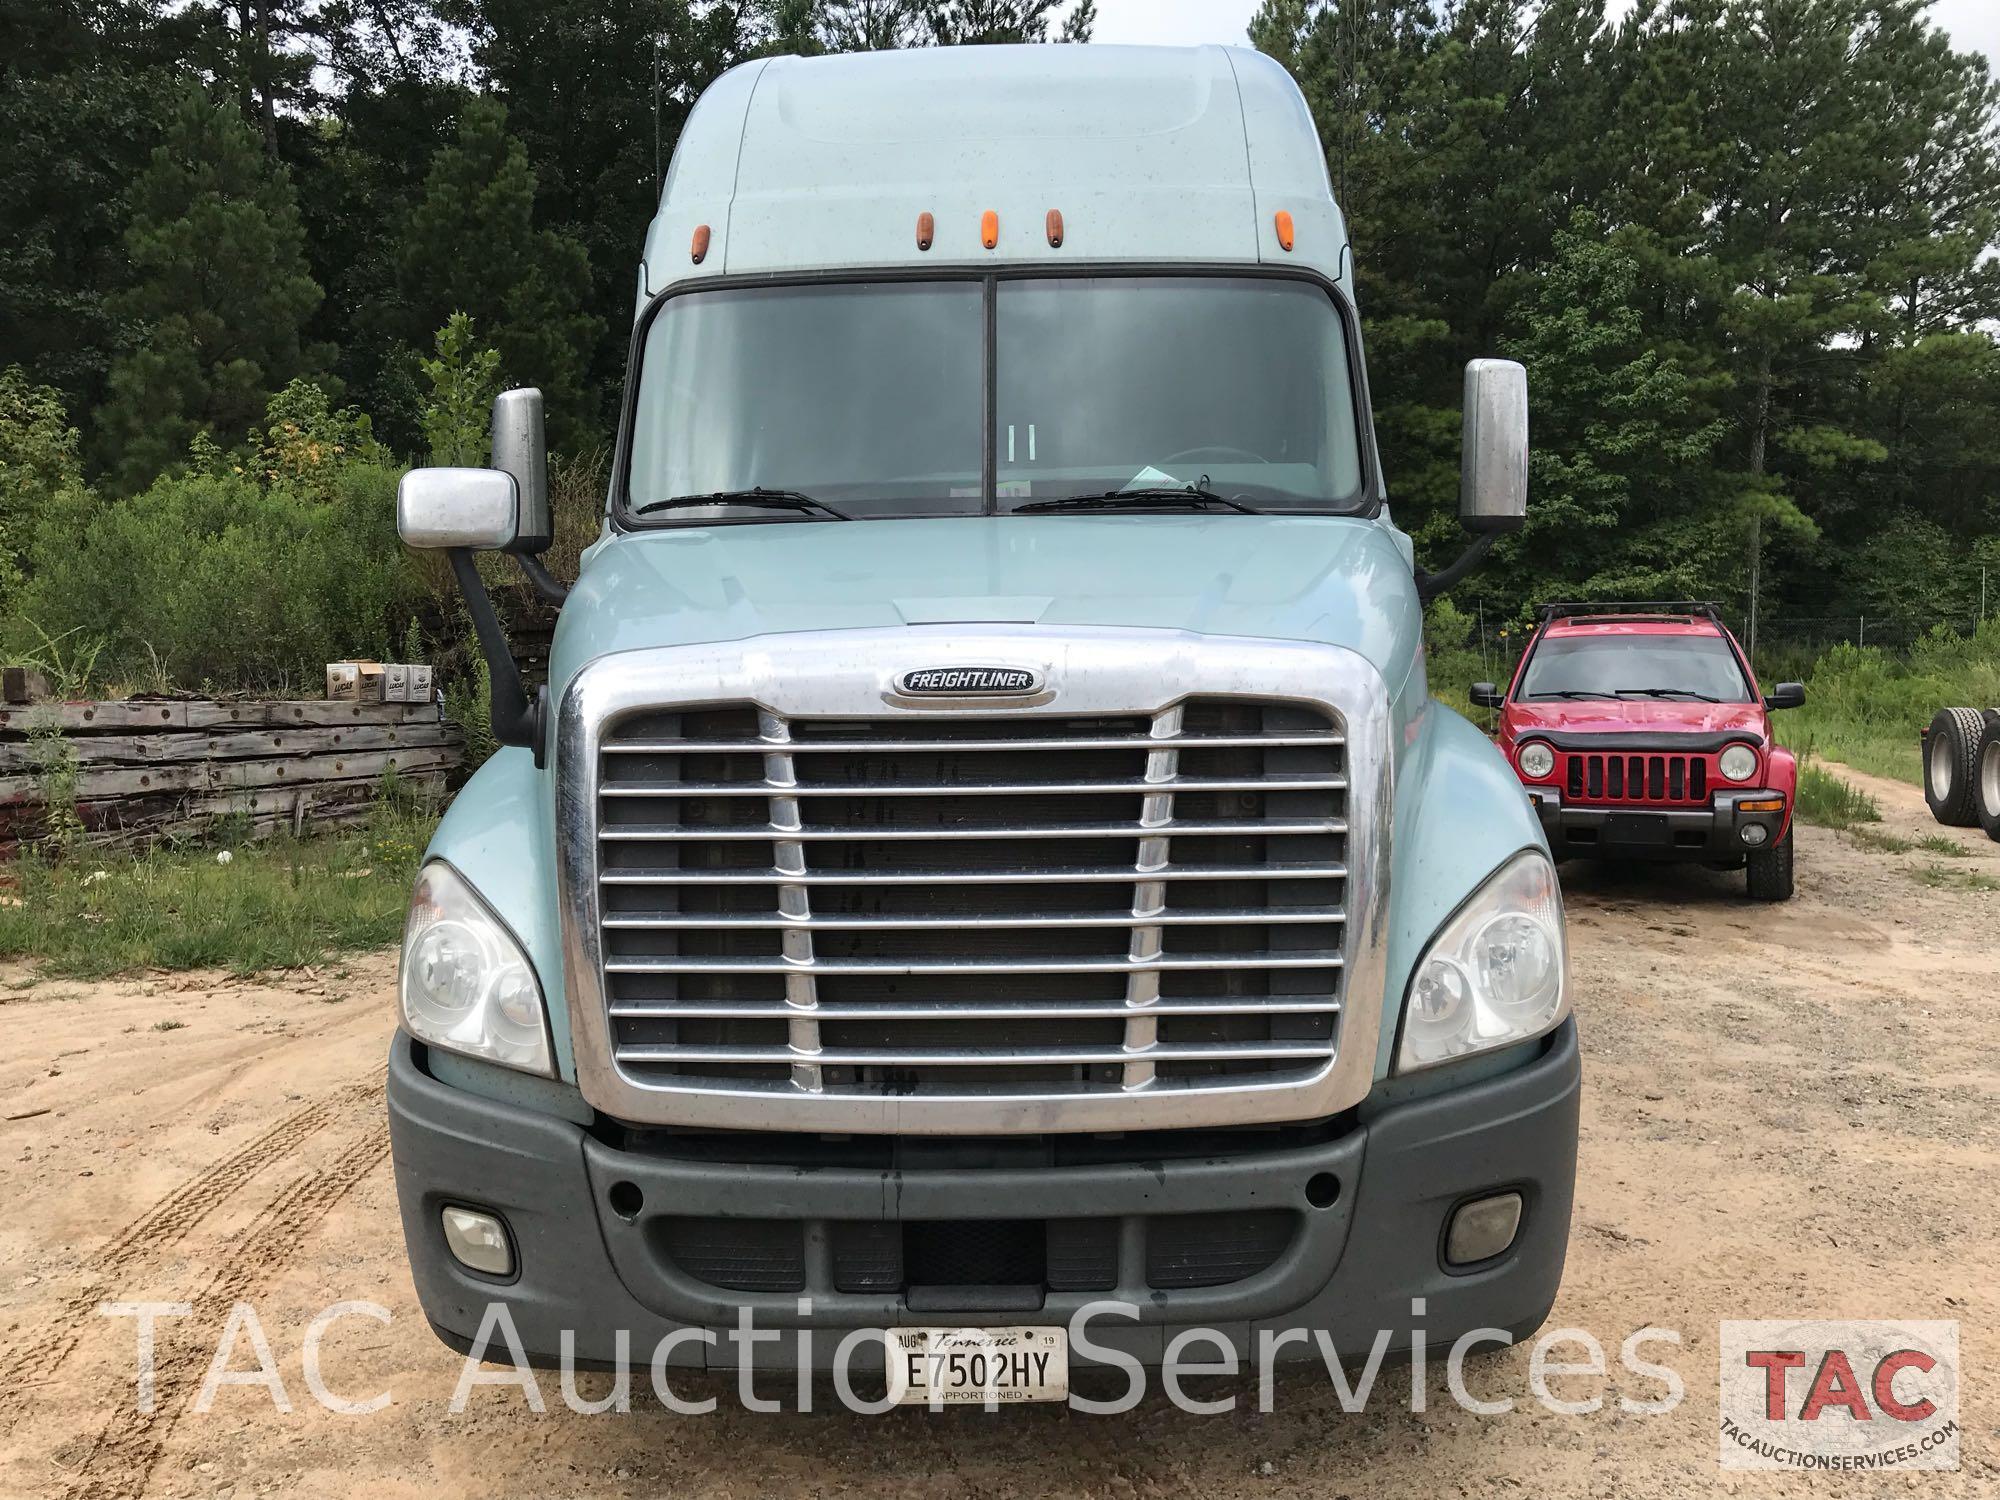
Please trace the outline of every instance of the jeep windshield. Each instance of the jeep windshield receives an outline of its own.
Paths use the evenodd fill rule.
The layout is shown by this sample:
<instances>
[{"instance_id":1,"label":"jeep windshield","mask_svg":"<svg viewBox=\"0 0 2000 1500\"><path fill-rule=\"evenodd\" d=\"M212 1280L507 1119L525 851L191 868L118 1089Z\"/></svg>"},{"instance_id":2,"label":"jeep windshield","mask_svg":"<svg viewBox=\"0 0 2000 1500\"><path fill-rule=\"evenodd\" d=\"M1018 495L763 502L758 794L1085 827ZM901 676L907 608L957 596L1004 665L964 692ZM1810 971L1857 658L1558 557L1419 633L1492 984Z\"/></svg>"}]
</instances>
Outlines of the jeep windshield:
<instances>
[{"instance_id":1,"label":"jeep windshield","mask_svg":"<svg viewBox=\"0 0 2000 1500\"><path fill-rule=\"evenodd\" d=\"M1534 649L1517 694L1517 700L1602 698L1703 701L1737 703L1750 701L1749 686L1732 647L1718 635L1592 635L1544 638Z\"/></svg>"},{"instance_id":2,"label":"jeep windshield","mask_svg":"<svg viewBox=\"0 0 2000 1500\"><path fill-rule=\"evenodd\" d=\"M620 510L629 525L811 520L809 516L727 500L757 490L802 494L858 518L994 514L1068 499L1115 512L1162 510L1345 512L1362 508L1364 485L1351 354L1341 314L1325 289L1301 280L1269 277L1164 276L827 283L698 289L663 301L644 334ZM1203 507L1175 503L1182 488L1236 502Z\"/></svg>"}]
</instances>

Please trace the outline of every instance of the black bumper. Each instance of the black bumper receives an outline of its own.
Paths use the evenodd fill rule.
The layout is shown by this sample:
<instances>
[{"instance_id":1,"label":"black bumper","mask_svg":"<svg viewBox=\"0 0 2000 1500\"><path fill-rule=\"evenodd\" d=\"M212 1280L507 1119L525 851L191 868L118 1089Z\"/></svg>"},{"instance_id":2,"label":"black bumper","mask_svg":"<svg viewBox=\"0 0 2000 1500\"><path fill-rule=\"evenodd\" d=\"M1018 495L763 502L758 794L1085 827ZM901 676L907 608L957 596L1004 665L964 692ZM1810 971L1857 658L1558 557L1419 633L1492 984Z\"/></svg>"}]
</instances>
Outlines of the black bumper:
<instances>
[{"instance_id":1,"label":"black bumper","mask_svg":"<svg viewBox=\"0 0 2000 1500\"><path fill-rule=\"evenodd\" d=\"M1789 811L1788 799L1776 791L1744 788L1716 794L1708 807L1662 809L1643 806L1582 806L1565 803L1557 791L1530 786L1528 790L1553 853L1559 856L1739 863L1753 847L1768 847L1783 835ZM1743 829L1752 824L1763 828L1763 839L1755 846L1744 842ZM1746 811L1740 804L1777 801L1777 810Z\"/></svg>"},{"instance_id":2,"label":"black bumper","mask_svg":"<svg viewBox=\"0 0 2000 1500\"><path fill-rule=\"evenodd\" d=\"M735 1367L740 1345L726 1335L748 1304L760 1328L793 1330L778 1342L755 1345L755 1363L787 1368L800 1362L796 1331L905 1325L1060 1324L1087 1302L1128 1301L1139 1318L1094 1318L1089 1337L1157 1364L1176 1328L1215 1327L1248 1353L1260 1328L1326 1330L1340 1350L1366 1351L1382 1328L1398 1351L1410 1343L1412 1297L1428 1299L1422 1322L1431 1346L1480 1326L1527 1333L1544 1320L1560 1282L1568 1236L1577 1143L1580 1067L1573 1023L1566 1023L1527 1066L1439 1095L1362 1111L1350 1128L1315 1144L1238 1155L1037 1168L866 1169L752 1164L616 1149L576 1124L446 1087L424 1071L420 1050L400 1033L392 1048L388 1085L395 1174L414 1281L427 1316L444 1340L463 1351L491 1302L505 1303L532 1362L553 1362L569 1329L579 1360L613 1360L615 1331L628 1330L635 1364L681 1327L717 1329L714 1344L682 1339L668 1363ZM1118 1219L1122 1222L1116 1291L1038 1292L1038 1306L991 1301L980 1287L913 1296L842 1293L831 1284L824 1254L806 1253L812 1315L798 1314L799 1291L729 1292L694 1279L663 1249L666 1214L805 1221L808 1248L827 1221ZM1298 1225L1282 1255L1251 1276L1222 1285L1160 1290L1146 1284L1144 1238L1150 1215L1295 1209ZM1504 1254L1470 1269L1448 1269L1442 1258L1446 1218L1462 1200L1517 1189L1526 1204L1517 1238ZM507 1222L519 1265L505 1283L464 1270L444 1246L439 1213L448 1204L489 1210ZM829 1364L838 1336L812 1339L811 1363ZM1311 1343L1291 1342L1280 1357L1318 1358ZM1328 1177L1340 1185L1326 1207Z\"/></svg>"}]
</instances>

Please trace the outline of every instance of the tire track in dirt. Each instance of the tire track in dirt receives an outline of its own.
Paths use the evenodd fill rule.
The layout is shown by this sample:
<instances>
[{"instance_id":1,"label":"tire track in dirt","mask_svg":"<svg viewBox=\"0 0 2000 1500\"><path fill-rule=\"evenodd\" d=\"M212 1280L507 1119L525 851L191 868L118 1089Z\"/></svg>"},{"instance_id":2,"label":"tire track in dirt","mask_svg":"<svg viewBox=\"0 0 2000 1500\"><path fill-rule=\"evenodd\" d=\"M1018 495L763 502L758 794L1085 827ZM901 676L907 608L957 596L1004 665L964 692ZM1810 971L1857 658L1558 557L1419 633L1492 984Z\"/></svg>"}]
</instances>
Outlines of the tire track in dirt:
<instances>
[{"instance_id":1,"label":"tire track in dirt","mask_svg":"<svg viewBox=\"0 0 2000 1500\"><path fill-rule=\"evenodd\" d=\"M213 1340L233 1305L280 1273L299 1252L310 1231L389 1155L387 1122L379 1122L343 1149L327 1166L291 1181L224 1250L225 1258L206 1288L192 1300L193 1315L165 1326L155 1360L156 1412L143 1415L132 1401L121 1401L70 1478L65 1493L74 1500L135 1500L142 1495L168 1441L213 1356ZM188 1330L184 1337L166 1331L174 1327Z\"/></svg>"},{"instance_id":2,"label":"tire track in dirt","mask_svg":"<svg viewBox=\"0 0 2000 1500\"><path fill-rule=\"evenodd\" d=\"M0 1430L5 1430L25 1402L24 1391L62 1364L81 1341L101 1302L117 1298L116 1280L178 1242L259 1173L292 1155L307 1139L354 1108L379 1096L381 1083L376 1079L346 1086L302 1108L168 1193L131 1223L93 1257L86 1285L68 1295L53 1311L37 1337L19 1349L0 1350Z\"/></svg>"}]
</instances>

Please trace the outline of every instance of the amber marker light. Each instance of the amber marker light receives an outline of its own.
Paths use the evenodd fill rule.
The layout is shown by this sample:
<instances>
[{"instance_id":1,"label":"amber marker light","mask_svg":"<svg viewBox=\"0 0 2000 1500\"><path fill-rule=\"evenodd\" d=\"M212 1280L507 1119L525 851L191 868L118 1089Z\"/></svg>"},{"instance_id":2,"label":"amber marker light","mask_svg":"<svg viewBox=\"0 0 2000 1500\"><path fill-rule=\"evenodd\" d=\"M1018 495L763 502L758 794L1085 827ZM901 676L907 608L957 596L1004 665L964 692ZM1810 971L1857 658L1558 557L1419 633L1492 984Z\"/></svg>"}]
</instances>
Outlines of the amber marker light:
<instances>
[{"instance_id":1,"label":"amber marker light","mask_svg":"<svg viewBox=\"0 0 2000 1500\"><path fill-rule=\"evenodd\" d=\"M920 213L917 220L916 233L917 246L920 252L927 252L933 247L935 232L935 221L932 212L926 211Z\"/></svg>"},{"instance_id":2,"label":"amber marker light","mask_svg":"<svg viewBox=\"0 0 2000 1500\"><path fill-rule=\"evenodd\" d=\"M697 227L693 234L691 246L691 256L693 263L698 265L703 263L709 251L711 242L711 227L704 224Z\"/></svg>"},{"instance_id":3,"label":"amber marker light","mask_svg":"<svg viewBox=\"0 0 2000 1500\"><path fill-rule=\"evenodd\" d=\"M1288 211L1279 210L1275 217L1275 228L1280 247L1287 252L1292 252L1295 244L1295 226L1292 214Z\"/></svg>"},{"instance_id":4,"label":"amber marker light","mask_svg":"<svg viewBox=\"0 0 2000 1500\"><path fill-rule=\"evenodd\" d=\"M1046 217L1046 230L1048 243L1051 248L1061 248L1064 240L1064 221L1060 210L1050 208Z\"/></svg>"},{"instance_id":5,"label":"amber marker light","mask_svg":"<svg viewBox=\"0 0 2000 1500\"><path fill-rule=\"evenodd\" d=\"M981 236L983 247L989 250L997 247L999 235L999 219L996 211L988 210L983 214L981 222Z\"/></svg>"}]
</instances>

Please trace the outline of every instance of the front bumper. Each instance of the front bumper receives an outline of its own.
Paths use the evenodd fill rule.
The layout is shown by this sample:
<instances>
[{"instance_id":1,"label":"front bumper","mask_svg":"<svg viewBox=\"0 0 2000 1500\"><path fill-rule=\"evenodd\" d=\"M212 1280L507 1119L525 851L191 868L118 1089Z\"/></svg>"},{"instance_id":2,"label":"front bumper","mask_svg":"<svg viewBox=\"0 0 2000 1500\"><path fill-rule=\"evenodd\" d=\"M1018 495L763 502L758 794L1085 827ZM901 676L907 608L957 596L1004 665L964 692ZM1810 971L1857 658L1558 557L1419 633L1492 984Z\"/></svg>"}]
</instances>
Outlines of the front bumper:
<instances>
[{"instance_id":1,"label":"front bumper","mask_svg":"<svg viewBox=\"0 0 2000 1500\"><path fill-rule=\"evenodd\" d=\"M799 1345L799 1331L911 1325L1064 1324L1084 1304L1114 1299L1135 1305L1139 1318L1095 1318L1089 1337L1156 1365L1176 1328L1213 1327L1250 1352L1260 1328L1326 1330L1339 1350L1367 1351L1380 1329L1392 1330L1391 1350L1410 1345L1411 1297L1428 1299L1422 1322L1431 1345L1481 1326L1527 1334L1544 1320L1560 1280L1569 1233L1581 1073L1574 1023L1566 1023L1525 1066L1445 1093L1360 1111L1349 1127L1315 1144L1235 1155L1059 1167L811 1168L618 1149L576 1124L453 1089L426 1072L421 1047L399 1033L392 1047L388 1084L394 1166L406 1243L421 1304L442 1339L464 1351L491 1302L505 1303L532 1363L554 1363L567 1329L579 1361L612 1361L623 1329L638 1363L680 1328L716 1329L712 1344L684 1338L669 1352L669 1364L733 1368L741 1362L739 1342L727 1336L747 1304L760 1328L786 1330L779 1340L752 1345L757 1366L830 1365L837 1336ZM978 1286L908 1297L840 1293L832 1288L823 1256L808 1255L812 1315L801 1317L798 1293L727 1292L689 1278L660 1248L664 1213L787 1220L824 1221L998 1220L1120 1217L1118 1290L1039 1294L1039 1307L992 1303ZM1296 1208L1300 1224L1285 1252L1259 1273L1225 1285L1169 1290L1149 1288L1142 1272L1147 1215ZM1517 1238L1503 1254L1469 1269L1448 1269L1441 1254L1447 1217L1459 1202L1505 1188L1520 1191L1526 1204ZM494 1212L507 1223L518 1266L504 1282L464 1270L445 1248L440 1211L454 1205ZM1318 1358L1311 1343L1291 1343L1280 1357ZM1315 1206L1330 1175L1340 1186L1331 1206Z\"/></svg>"},{"instance_id":2,"label":"front bumper","mask_svg":"<svg viewBox=\"0 0 2000 1500\"><path fill-rule=\"evenodd\" d=\"M1530 786L1526 790L1536 808L1551 850L1557 856L1714 862L1739 861L1754 847L1769 847L1783 836L1790 810L1788 797L1770 789L1738 788L1716 793L1708 807L1666 808L1642 805L1590 806L1567 804L1553 788ZM1744 841L1743 829L1753 824L1762 828L1765 835L1755 846ZM1741 804L1778 802L1777 809L1747 810Z\"/></svg>"}]
</instances>

